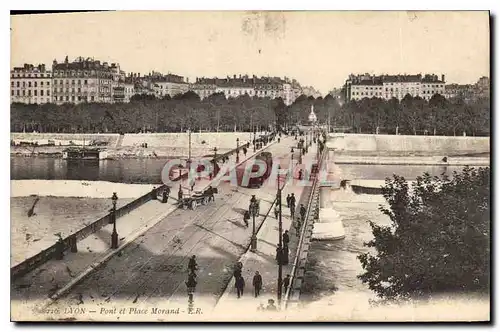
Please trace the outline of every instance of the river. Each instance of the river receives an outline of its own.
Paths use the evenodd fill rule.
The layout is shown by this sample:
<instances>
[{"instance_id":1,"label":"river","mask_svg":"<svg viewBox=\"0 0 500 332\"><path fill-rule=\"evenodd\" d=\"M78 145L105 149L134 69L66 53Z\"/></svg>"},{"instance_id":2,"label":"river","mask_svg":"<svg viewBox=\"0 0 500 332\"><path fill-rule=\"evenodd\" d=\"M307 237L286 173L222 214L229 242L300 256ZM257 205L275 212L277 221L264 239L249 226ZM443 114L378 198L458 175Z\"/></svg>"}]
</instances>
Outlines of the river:
<instances>
[{"instance_id":1,"label":"river","mask_svg":"<svg viewBox=\"0 0 500 332\"><path fill-rule=\"evenodd\" d=\"M124 183L161 183L161 171L167 160L163 158L133 159L90 161L67 161L59 158L11 156L10 162L11 180L30 179L59 180L73 180L106 181ZM455 169L460 171L461 167L423 166L371 165L340 165L343 173L343 178L350 179L382 179L395 173L409 179L414 179L424 172L428 172L435 176L445 172L450 175Z\"/></svg>"}]
</instances>

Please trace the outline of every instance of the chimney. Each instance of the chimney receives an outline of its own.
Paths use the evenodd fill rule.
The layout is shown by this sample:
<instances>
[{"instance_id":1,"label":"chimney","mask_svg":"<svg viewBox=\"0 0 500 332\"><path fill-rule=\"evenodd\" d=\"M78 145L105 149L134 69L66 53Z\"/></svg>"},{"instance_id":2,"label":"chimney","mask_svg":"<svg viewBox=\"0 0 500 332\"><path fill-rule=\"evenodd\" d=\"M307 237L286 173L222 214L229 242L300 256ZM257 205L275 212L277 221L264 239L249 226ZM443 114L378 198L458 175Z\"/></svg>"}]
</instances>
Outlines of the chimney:
<instances>
[{"instance_id":1,"label":"chimney","mask_svg":"<svg viewBox=\"0 0 500 332\"><path fill-rule=\"evenodd\" d=\"M241 79L241 74L239 74L239 79Z\"/></svg>"},{"instance_id":2,"label":"chimney","mask_svg":"<svg viewBox=\"0 0 500 332\"><path fill-rule=\"evenodd\" d=\"M189 78L186 78L186 83L189 83Z\"/></svg>"},{"instance_id":3,"label":"chimney","mask_svg":"<svg viewBox=\"0 0 500 332\"><path fill-rule=\"evenodd\" d=\"M236 79L236 75L233 75L233 79Z\"/></svg>"},{"instance_id":4,"label":"chimney","mask_svg":"<svg viewBox=\"0 0 500 332\"><path fill-rule=\"evenodd\" d=\"M445 76L443 73L441 78L443 83L445 82Z\"/></svg>"}]
</instances>

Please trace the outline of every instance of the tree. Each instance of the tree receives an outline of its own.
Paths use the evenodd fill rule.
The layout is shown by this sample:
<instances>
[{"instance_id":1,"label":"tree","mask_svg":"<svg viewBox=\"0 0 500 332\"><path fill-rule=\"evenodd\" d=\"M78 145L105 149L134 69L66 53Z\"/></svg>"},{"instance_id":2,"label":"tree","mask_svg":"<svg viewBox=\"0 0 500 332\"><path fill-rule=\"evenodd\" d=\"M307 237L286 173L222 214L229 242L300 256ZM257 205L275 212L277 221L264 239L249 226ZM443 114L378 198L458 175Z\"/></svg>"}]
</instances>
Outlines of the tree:
<instances>
[{"instance_id":1,"label":"tree","mask_svg":"<svg viewBox=\"0 0 500 332\"><path fill-rule=\"evenodd\" d=\"M358 277L382 298L387 299L405 298L419 296L428 296L444 292L489 291L490 259L490 168L481 168L477 169L466 167L459 173L455 172L451 179L444 175L440 177L432 177L427 173L417 179L411 191L408 182L402 177L394 175L393 179L387 179L382 191L389 207L380 207L381 211L391 219L393 225L385 227L370 223L375 238L364 245L375 250L375 254L366 253L358 256L365 272Z\"/></svg>"}]
</instances>

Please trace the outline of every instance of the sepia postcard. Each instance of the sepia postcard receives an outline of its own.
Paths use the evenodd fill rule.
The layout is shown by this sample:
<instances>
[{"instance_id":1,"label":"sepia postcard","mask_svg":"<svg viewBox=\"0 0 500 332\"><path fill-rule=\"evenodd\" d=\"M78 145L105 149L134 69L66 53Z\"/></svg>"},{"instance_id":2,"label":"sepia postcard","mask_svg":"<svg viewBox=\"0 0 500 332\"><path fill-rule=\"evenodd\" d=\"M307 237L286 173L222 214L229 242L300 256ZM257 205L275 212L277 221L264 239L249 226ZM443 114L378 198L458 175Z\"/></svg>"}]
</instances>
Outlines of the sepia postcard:
<instances>
[{"instance_id":1,"label":"sepia postcard","mask_svg":"<svg viewBox=\"0 0 500 332\"><path fill-rule=\"evenodd\" d=\"M491 278L490 189L490 13L486 11L115 11L59 13L11 14L10 111L11 230L11 321L189 322L489 322Z\"/></svg>"}]
</instances>

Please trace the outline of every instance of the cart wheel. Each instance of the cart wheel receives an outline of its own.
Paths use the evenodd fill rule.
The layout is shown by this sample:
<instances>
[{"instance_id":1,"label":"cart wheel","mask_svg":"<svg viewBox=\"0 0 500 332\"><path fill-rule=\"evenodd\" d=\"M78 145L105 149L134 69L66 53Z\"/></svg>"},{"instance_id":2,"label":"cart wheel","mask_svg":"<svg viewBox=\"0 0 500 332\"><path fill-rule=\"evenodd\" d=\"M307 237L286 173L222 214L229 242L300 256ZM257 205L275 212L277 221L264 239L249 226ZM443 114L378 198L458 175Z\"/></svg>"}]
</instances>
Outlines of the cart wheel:
<instances>
[{"instance_id":1,"label":"cart wheel","mask_svg":"<svg viewBox=\"0 0 500 332\"><path fill-rule=\"evenodd\" d=\"M191 203L191 209L194 210L196 209L197 205L197 204L196 200L192 200Z\"/></svg>"},{"instance_id":2,"label":"cart wheel","mask_svg":"<svg viewBox=\"0 0 500 332\"><path fill-rule=\"evenodd\" d=\"M208 197L204 197L202 201L202 205L207 205L208 203Z\"/></svg>"}]
</instances>

